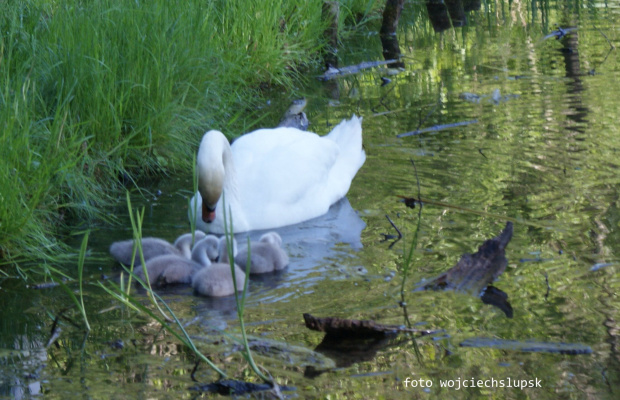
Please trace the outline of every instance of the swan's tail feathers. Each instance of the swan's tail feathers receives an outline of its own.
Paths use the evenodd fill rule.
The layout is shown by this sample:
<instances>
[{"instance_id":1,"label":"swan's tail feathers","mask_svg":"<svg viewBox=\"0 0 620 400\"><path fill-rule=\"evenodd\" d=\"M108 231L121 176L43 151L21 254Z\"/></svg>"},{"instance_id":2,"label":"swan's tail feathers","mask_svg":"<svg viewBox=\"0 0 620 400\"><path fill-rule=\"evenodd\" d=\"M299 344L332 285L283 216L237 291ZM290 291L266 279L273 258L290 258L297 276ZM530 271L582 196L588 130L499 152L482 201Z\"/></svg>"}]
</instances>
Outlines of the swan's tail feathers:
<instances>
[{"instance_id":1,"label":"swan's tail feathers","mask_svg":"<svg viewBox=\"0 0 620 400\"><path fill-rule=\"evenodd\" d=\"M354 114L350 120L343 120L326 136L330 139L337 143L342 148L357 148L361 149L362 145L362 128L361 126L362 118L355 115Z\"/></svg>"},{"instance_id":2,"label":"swan's tail feathers","mask_svg":"<svg viewBox=\"0 0 620 400\"><path fill-rule=\"evenodd\" d=\"M365 161L366 155L362 146L362 128L361 124L362 118L354 115L348 120L343 120L325 137L335 142L339 147L340 153L336 162L330 174L330 185L333 189L331 203L336 201L345 196L349 189L352 180Z\"/></svg>"},{"instance_id":3,"label":"swan's tail feathers","mask_svg":"<svg viewBox=\"0 0 620 400\"><path fill-rule=\"evenodd\" d=\"M351 119L340 122L326 137L338 144L341 152L341 157L347 160L347 165L351 168L352 178L365 161L366 156L362 146L362 117L358 117L354 114Z\"/></svg>"}]
</instances>

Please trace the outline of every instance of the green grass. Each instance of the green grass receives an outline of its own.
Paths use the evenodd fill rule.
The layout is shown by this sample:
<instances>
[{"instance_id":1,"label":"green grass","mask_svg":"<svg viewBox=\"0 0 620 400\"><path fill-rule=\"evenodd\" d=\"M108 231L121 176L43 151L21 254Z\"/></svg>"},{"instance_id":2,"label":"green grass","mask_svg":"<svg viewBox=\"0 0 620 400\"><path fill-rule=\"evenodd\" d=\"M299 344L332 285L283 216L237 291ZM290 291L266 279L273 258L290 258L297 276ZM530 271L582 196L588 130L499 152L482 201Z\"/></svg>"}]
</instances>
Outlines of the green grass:
<instances>
[{"instance_id":1,"label":"green grass","mask_svg":"<svg viewBox=\"0 0 620 400\"><path fill-rule=\"evenodd\" d=\"M263 2L231 1L116 0L66 1L23 0L0 3L0 214L0 262L2 273L14 275L11 265L24 274L17 266L28 260L55 261L68 250L56 238L63 228L106 218L105 206L119 197L120 177L127 177L134 182L144 177L176 170L190 170L191 157L203 132L209 127L238 134L252 125L254 114L237 110L253 110L260 99L260 87L277 85L292 93L294 86L304 78L298 67L317 62L322 46L321 0L268 0ZM370 2L361 0L356 8L351 0L346 2L347 11L367 7Z\"/></svg>"}]
</instances>

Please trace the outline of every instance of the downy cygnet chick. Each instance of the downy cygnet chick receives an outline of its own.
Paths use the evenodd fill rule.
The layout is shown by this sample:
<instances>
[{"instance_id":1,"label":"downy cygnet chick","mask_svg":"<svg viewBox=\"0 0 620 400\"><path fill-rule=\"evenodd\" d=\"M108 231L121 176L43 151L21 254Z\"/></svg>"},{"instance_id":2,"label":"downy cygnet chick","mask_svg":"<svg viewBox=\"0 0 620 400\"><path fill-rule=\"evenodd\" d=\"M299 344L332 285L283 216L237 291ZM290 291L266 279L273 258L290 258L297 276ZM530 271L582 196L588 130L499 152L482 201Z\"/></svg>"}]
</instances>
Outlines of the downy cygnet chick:
<instances>
[{"instance_id":1,"label":"downy cygnet chick","mask_svg":"<svg viewBox=\"0 0 620 400\"><path fill-rule=\"evenodd\" d=\"M145 261L158 256L170 254L185 256L188 260L191 256L191 233L180 235L173 245L163 239L151 237L146 237L142 238L142 248ZM119 241L112 243L109 250L111 255L119 262L126 265L131 265L134 240L129 238L129 240ZM195 233L195 242L205 237L204 232L196 230ZM134 265L140 263L139 251L136 252Z\"/></svg>"},{"instance_id":2,"label":"downy cygnet chick","mask_svg":"<svg viewBox=\"0 0 620 400\"><path fill-rule=\"evenodd\" d=\"M219 243L220 239L216 236L211 234L209 234L200 240L209 243L206 247L207 251L207 255L210 261L214 262L218 260L219 252Z\"/></svg>"},{"instance_id":3,"label":"downy cygnet chick","mask_svg":"<svg viewBox=\"0 0 620 400\"><path fill-rule=\"evenodd\" d=\"M197 294L204 296L215 297L219 297L231 295L235 293L235 289L227 250L226 237L221 237L219 244L219 261L199 270L192 278L192 286ZM245 274L236 264L234 265L237 290L243 290L245 283ZM236 253L236 242L233 238L233 258Z\"/></svg>"},{"instance_id":4,"label":"downy cygnet chick","mask_svg":"<svg viewBox=\"0 0 620 400\"><path fill-rule=\"evenodd\" d=\"M192 236L191 232L187 233L181 235L175 240L174 245L177 249L178 248L183 256L191 260L192 252ZM203 231L197 230L194 233L194 242L193 240L194 245L206 237L206 235Z\"/></svg>"},{"instance_id":5,"label":"downy cygnet chick","mask_svg":"<svg viewBox=\"0 0 620 400\"><path fill-rule=\"evenodd\" d=\"M146 261L146 267L148 274L150 284L154 286L162 286L174 284L190 284L192 280L192 276L198 271L212 264L208 256L209 249L212 244L208 240L204 239L195 244L191 254L191 260L179 255L164 255L156 257ZM135 273L140 279L144 279L144 273L141 265L134 268Z\"/></svg>"},{"instance_id":6,"label":"downy cygnet chick","mask_svg":"<svg viewBox=\"0 0 620 400\"><path fill-rule=\"evenodd\" d=\"M250 273L255 274L267 273L283 269L289 264L289 260L288 256L281 246L283 241L277 232L268 232L261 236L258 242L250 242ZM245 272L248 259L248 249L246 248L238 253L234 260Z\"/></svg>"}]
</instances>

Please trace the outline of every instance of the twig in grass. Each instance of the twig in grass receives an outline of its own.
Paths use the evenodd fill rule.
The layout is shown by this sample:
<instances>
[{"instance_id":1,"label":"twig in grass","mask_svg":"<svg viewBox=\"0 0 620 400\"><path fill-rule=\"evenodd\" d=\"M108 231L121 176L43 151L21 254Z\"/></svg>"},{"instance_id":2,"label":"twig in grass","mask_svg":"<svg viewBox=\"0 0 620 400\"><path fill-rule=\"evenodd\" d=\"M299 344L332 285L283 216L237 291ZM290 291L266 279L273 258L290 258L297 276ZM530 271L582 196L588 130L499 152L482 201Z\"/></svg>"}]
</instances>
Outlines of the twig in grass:
<instances>
[{"instance_id":1,"label":"twig in grass","mask_svg":"<svg viewBox=\"0 0 620 400\"><path fill-rule=\"evenodd\" d=\"M594 27L606 40L610 46L611 49L615 49L615 47L608 37L595 25L594 26Z\"/></svg>"},{"instance_id":2,"label":"twig in grass","mask_svg":"<svg viewBox=\"0 0 620 400\"><path fill-rule=\"evenodd\" d=\"M382 234L385 238L380 242L384 242L388 240L395 239L389 246L388 249L391 249L403 236L401 232L387 214L385 216L396 231L398 234L398 236L386 234Z\"/></svg>"}]
</instances>

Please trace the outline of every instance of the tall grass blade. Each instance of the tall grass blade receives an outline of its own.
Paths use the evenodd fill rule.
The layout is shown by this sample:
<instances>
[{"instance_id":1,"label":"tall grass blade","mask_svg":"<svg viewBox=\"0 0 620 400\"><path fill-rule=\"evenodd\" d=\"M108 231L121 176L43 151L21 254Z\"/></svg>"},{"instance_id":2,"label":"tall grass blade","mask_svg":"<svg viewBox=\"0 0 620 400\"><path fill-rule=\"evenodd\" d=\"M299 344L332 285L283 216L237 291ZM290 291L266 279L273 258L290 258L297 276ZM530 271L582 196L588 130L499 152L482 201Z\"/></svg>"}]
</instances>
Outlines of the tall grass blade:
<instances>
[{"instance_id":1,"label":"tall grass blade","mask_svg":"<svg viewBox=\"0 0 620 400\"><path fill-rule=\"evenodd\" d=\"M241 331L244 350L242 354L254 372L265 382L274 386L275 382L260 371L253 358L251 350L248 341L244 321L244 310L246 295L249 283L249 273L250 263L246 263L246 273L243 290L240 299L236 278L233 242L234 238L232 213L230 209L226 213L226 204L225 197L223 197L224 228L233 283L235 294L235 298L237 309L237 313ZM248 254L250 249L248 246ZM248 258L250 257L249 253Z\"/></svg>"},{"instance_id":2,"label":"tall grass blade","mask_svg":"<svg viewBox=\"0 0 620 400\"><path fill-rule=\"evenodd\" d=\"M84 303L83 288L83 272L85 257L89 236L89 230L85 234L81 244L78 262L78 274L79 286L80 304L79 308L82 314L87 330L87 332L91 330L88 320L86 312Z\"/></svg>"},{"instance_id":3,"label":"tall grass blade","mask_svg":"<svg viewBox=\"0 0 620 400\"><path fill-rule=\"evenodd\" d=\"M145 278L146 284L142 283L145 287L153 305L159 310L162 315L167 321L172 322L172 320L160 307L154 296L154 292L152 289L144 257L142 245L142 231L141 231L144 214L144 207L139 213L136 209L135 217L131 207L131 202L128 190L126 193L129 215L132 227L134 244L132 255L131 270L133 271L136 250L139 254L141 266ZM129 281L127 289L129 295L132 277L135 277L132 272L129 276Z\"/></svg>"}]
</instances>

